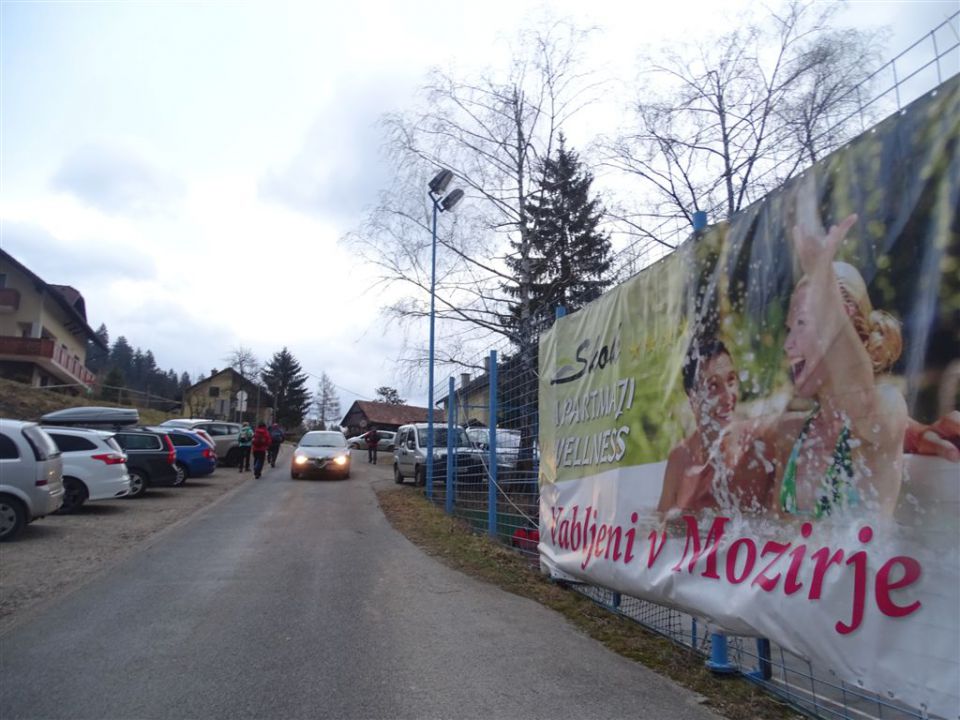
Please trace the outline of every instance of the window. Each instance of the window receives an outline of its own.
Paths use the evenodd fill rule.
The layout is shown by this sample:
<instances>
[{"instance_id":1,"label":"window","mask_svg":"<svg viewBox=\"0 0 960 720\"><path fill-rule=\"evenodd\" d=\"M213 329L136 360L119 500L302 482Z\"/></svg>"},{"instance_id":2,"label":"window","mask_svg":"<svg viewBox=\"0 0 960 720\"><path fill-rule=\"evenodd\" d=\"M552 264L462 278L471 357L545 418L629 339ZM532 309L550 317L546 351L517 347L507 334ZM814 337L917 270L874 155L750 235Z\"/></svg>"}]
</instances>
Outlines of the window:
<instances>
[{"instance_id":1,"label":"window","mask_svg":"<svg viewBox=\"0 0 960 720\"><path fill-rule=\"evenodd\" d=\"M62 453L87 451L96 449L98 446L87 438L51 432L48 433L54 441Z\"/></svg>"},{"instance_id":2,"label":"window","mask_svg":"<svg viewBox=\"0 0 960 720\"><path fill-rule=\"evenodd\" d=\"M3 434L0 434L0 460L15 459L19 458L19 453L16 445L11 438Z\"/></svg>"},{"instance_id":3,"label":"window","mask_svg":"<svg viewBox=\"0 0 960 720\"><path fill-rule=\"evenodd\" d=\"M135 433L121 433L116 436L117 442L126 450L161 450L161 445L160 439L157 435Z\"/></svg>"},{"instance_id":4,"label":"window","mask_svg":"<svg viewBox=\"0 0 960 720\"><path fill-rule=\"evenodd\" d=\"M220 388L216 386L210 386L208 389L208 393L209 397L220 397Z\"/></svg>"},{"instance_id":5,"label":"window","mask_svg":"<svg viewBox=\"0 0 960 720\"><path fill-rule=\"evenodd\" d=\"M6 287L6 281L7 277L5 273L0 273L0 289L2 289Z\"/></svg>"},{"instance_id":6,"label":"window","mask_svg":"<svg viewBox=\"0 0 960 720\"><path fill-rule=\"evenodd\" d=\"M199 442L186 435L178 433L169 433L168 435L174 446L179 447L193 447L199 444Z\"/></svg>"},{"instance_id":7,"label":"window","mask_svg":"<svg viewBox=\"0 0 960 720\"><path fill-rule=\"evenodd\" d=\"M228 426L220 424L211 424L203 428L213 437L222 437L230 434Z\"/></svg>"}]
</instances>

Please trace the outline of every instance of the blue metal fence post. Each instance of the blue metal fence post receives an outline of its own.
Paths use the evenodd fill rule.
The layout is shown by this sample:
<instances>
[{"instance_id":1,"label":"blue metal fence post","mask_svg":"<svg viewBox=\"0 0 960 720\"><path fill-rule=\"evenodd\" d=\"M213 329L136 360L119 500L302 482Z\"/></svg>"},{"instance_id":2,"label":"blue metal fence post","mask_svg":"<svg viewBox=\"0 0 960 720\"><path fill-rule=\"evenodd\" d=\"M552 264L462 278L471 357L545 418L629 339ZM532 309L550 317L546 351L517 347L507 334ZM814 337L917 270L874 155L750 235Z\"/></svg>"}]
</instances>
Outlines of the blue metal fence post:
<instances>
[{"instance_id":1,"label":"blue metal fence post","mask_svg":"<svg viewBox=\"0 0 960 720\"><path fill-rule=\"evenodd\" d=\"M695 211L692 216L693 228L695 232L703 231L707 226L707 215L705 211Z\"/></svg>"},{"instance_id":2,"label":"blue metal fence post","mask_svg":"<svg viewBox=\"0 0 960 720\"><path fill-rule=\"evenodd\" d=\"M497 351L491 350L489 358L488 388L489 392L489 425L488 496L488 535L495 538L497 534L497 484L498 480L497 445L497 439L496 435L498 406L497 402L498 388Z\"/></svg>"},{"instance_id":3,"label":"blue metal fence post","mask_svg":"<svg viewBox=\"0 0 960 720\"><path fill-rule=\"evenodd\" d=\"M448 381L447 426L447 455L445 509L448 514L452 514L454 505L454 485L455 471L454 462L455 458L454 449L454 433L456 416L457 412L454 380L451 376Z\"/></svg>"}]
</instances>

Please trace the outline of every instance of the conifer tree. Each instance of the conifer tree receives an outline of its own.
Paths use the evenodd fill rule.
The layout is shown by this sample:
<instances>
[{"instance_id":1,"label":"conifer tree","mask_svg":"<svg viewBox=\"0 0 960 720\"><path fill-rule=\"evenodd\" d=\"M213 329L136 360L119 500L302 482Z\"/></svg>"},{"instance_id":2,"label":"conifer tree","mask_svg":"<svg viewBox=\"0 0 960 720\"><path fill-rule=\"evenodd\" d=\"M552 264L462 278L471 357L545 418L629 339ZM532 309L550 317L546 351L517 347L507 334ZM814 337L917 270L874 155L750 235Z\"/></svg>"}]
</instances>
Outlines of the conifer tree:
<instances>
[{"instance_id":1,"label":"conifer tree","mask_svg":"<svg viewBox=\"0 0 960 720\"><path fill-rule=\"evenodd\" d=\"M261 374L262 379L275 399L275 418L282 426L290 428L299 426L302 422L311 401L310 393L306 387L308 378L301 366L285 346L281 351L275 353Z\"/></svg>"},{"instance_id":2,"label":"conifer tree","mask_svg":"<svg viewBox=\"0 0 960 720\"><path fill-rule=\"evenodd\" d=\"M583 165L575 151L567 148L565 139L561 132L556 154L545 161L541 170L540 192L532 196L527 208L532 221L533 231L529 259L531 282L533 326L527 329L519 328L523 335L535 335L551 324L555 306L563 306L569 312L580 308L601 295L610 282L607 274L610 268L611 246L608 235L599 229L603 211L600 201L591 195L592 175ZM512 303L507 322L516 327L519 322L519 306ZM518 258L508 258L507 262L516 275L521 272ZM517 288L507 284L504 288L511 296L517 297Z\"/></svg>"}]
</instances>

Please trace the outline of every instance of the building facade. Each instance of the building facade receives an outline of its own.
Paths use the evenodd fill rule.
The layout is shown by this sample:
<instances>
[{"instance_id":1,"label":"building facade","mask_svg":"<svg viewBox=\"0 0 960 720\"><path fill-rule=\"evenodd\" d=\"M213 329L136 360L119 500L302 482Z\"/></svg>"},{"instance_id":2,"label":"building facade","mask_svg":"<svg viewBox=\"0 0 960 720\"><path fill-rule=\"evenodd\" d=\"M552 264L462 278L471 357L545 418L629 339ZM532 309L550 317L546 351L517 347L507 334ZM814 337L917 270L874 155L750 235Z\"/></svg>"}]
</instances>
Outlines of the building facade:
<instances>
[{"instance_id":1,"label":"building facade","mask_svg":"<svg viewBox=\"0 0 960 720\"><path fill-rule=\"evenodd\" d=\"M209 377L196 383L185 390L183 398L183 412L186 417L233 421L270 422L273 417L274 398L264 387L245 378L232 368L218 371L214 370ZM242 398L241 392L246 393L246 399Z\"/></svg>"},{"instance_id":2,"label":"building facade","mask_svg":"<svg viewBox=\"0 0 960 720\"><path fill-rule=\"evenodd\" d=\"M85 367L87 340L92 341L106 350L106 346L87 323L84 299L80 292L69 286L48 284L5 251L0 250L0 377L40 387L59 386L82 392L91 391L97 376Z\"/></svg>"}]
</instances>

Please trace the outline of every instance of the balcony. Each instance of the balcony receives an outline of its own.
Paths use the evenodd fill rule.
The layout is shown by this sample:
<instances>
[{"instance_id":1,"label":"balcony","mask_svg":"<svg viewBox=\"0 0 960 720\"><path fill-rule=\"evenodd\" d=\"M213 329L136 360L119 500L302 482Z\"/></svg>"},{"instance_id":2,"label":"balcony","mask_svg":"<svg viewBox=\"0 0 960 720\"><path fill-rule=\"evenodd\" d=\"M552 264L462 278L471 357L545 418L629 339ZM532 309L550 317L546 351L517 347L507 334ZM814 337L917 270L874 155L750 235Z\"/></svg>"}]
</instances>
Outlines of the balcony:
<instances>
[{"instance_id":1,"label":"balcony","mask_svg":"<svg viewBox=\"0 0 960 720\"><path fill-rule=\"evenodd\" d=\"M20 299L20 295L19 291L13 288L0 288L0 312L15 312L19 309Z\"/></svg>"},{"instance_id":2,"label":"balcony","mask_svg":"<svg viewBox=\"0 0 960 720\"><path fill-rule=\"evenodd\" d=\"M97 377L84 366L80 360L52 340L39 338L22 338L5 336L0 338L0 360L27 362L34 363L66 384L74 384L79 383L90 389Z\"/></svg>"}]
</instances>

